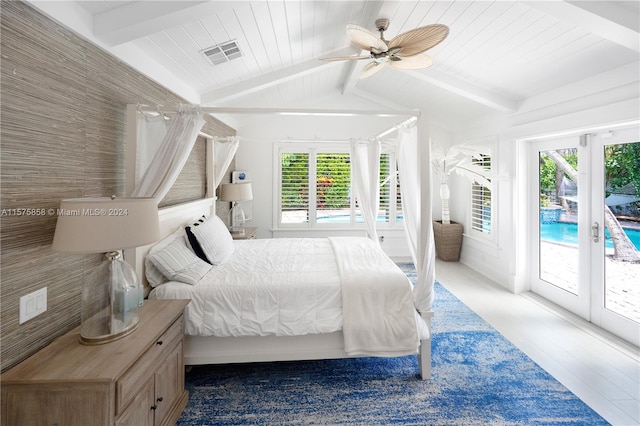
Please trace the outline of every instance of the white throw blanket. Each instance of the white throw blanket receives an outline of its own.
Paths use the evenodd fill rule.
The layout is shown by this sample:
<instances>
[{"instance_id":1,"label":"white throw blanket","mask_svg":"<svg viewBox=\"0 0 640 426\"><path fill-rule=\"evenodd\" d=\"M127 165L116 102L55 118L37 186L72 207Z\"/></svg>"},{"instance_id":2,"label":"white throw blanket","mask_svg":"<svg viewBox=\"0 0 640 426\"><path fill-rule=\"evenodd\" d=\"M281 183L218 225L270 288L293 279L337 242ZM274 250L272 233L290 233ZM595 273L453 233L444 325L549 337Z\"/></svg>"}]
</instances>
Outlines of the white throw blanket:
<instances>
[{"instance_id":1,"label":"white throw blanket","mask_svg":"<svg viewBox=\"0 0 640 426\"><path fill-rule=\"evenodd\" d=\"M380 248L371 250L375 243L368 238L332 237L330 240L335 254L342 285L343 327L345 350L349 355L382 356L399 356L417 353L419 345L411 283L406 276Z\"/></svg>"}]
</instances>

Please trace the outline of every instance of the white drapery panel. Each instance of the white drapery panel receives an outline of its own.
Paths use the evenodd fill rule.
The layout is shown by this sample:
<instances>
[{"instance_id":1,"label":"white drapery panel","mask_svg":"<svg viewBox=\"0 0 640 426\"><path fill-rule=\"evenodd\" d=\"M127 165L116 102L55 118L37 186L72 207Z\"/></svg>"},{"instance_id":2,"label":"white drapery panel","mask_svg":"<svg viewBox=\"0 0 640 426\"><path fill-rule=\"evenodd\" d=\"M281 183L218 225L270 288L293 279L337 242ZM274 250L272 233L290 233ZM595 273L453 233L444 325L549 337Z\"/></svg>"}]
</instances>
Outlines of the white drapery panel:
<instances>
[{"instance_id":1,"label":"white drapery panel","mask_svg":"<svg viewBox=\"0 0 640 426\"><path fill-rule=\"evenodd\" d=\"M376 227L377 217L380 201L380 161L381 145L379 140L375 139L370 141L351 140L350 148L352 185L356 199L360 208L369 237L379 245L379 242Z\"/></svg>"},{"instance_id":2,"label":"white drapery panel","mask_svg":"<svg viewBox=\"0 0 640 426\"><path fill-rule=\"evenodd\" d=\"M239 138L234 136L230 136L226 137L215 137L214 142L215 177L214 185L214 189L218 187L222 180L238 148L239 142Z\"/></svg>"},{"instance_id":3,"label":"white drapery panel","mask_svg":"<svg viewBox=\"0 0 640 426\"><path fill-rule=\"evenodd\" d=\"M413 296L416 309L420 312L431 310L433 299L433 287L435 279L434 263L435 259L432 232L427 229L428 238L423 239L422 226L432 227L431 220L421 224L421 209L431 209L431 200L421 200L420 191L420 168L430 168L430 162L419 164L418 160L419 156L417 132L417 128L413 126L409 128L403 127L399 128L398 133L397 160L400 180L405 229L409 243L412 259L416 267L417 275Z\"/></svg>"},{"instance_id":4,"label":"white drapery panel","mask_svg":"<svg viewBox=\"0 0 640 426\"><path fill-rule=\"evenodd\" d=\"M198 134L205 122L199 106L191 105L180 105L177 112L169 117L168 124L160 143L158 139L162 133L162 125L155 120L138 119L138 142L137 153L143 152L145 157L142 163L138 162L137 167L146 166L146 170L140 169L140 179L136 181L136 185L131 195L133 197L153 197L159 203L169 191L186 162L196 140ZM167 121L162 114L158 116L161 120ZM151 126L146 129L147 123Z\"/></svg>"},{"instance_id":5,"label":"white drapery panel","mask_svg":"<svg viewBox=\"0 0 640 426\"><path fill-rule=\"evenodd\" d=\"M164 114L137 111L137 138L135 176L135 185L139 183L161 145L167 132L169 120Z\"/></svg>"}]
</instances>

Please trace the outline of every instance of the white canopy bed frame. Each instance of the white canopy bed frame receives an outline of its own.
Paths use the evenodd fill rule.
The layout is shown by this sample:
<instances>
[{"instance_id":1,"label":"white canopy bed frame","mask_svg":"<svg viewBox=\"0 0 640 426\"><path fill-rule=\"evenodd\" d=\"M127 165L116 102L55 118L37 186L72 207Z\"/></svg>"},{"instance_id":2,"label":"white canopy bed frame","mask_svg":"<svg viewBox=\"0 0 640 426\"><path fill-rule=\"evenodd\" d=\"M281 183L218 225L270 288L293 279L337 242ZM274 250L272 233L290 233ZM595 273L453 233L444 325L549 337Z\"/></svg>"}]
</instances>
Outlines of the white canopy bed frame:
<instances>
[{"instance_id":1,"label":"white canopy bed frame","mask_svg":"<svg viewBox=\"0 0 640 426\"><path fill-rule=\"evenodd\" d=\"M343 334L339 331L331 333L296 336L258 336L236 337L198 336L185 335L184 357L186 366L193 365L304 360L346 358L355 357L345 352ZM204 215L215 215L215 202L214 189L209 189L205 199L198 200L159 209L159 217L161 238L168 236L180 226ZM429 340L421 340L417 355L420 377L425 380L431 378L431 319L433 315L429 302L429 309L416 307L429 332ZM129 118L126 157L127 167L127 192L131 191L134 185L135 167L136 125L138 106L129 104L128 109ZM141 282L146 283L144 270L145 258L152 245L128 250L124 257L134 266ZM418 245L418 259L425 256L433 257L431 226L423 226L417 240L427 241ZM417 112L368 112L307 110L307 114L341 114L392 115L417 117L418 123L422 122ZM425 171L418 167L419 191L420 198L430 200L431 195L429 170L428 166ZM207 188L213 188L213 149L207 149ZM418 144L418 164L430 164L428 143ZM202 107L203 111L213 113L240 113L247 112L256 113L256 109L244 110L245 109L206 108ZM431 224L431 214L430 209L419 209L421 223ZM429 265L430 271L422 271L433 278L433 259ZM208 144L212 144L214 139L205 134ZM275 110L263 110L263 113L279 113Z\"/></svg>"}]
</instances>

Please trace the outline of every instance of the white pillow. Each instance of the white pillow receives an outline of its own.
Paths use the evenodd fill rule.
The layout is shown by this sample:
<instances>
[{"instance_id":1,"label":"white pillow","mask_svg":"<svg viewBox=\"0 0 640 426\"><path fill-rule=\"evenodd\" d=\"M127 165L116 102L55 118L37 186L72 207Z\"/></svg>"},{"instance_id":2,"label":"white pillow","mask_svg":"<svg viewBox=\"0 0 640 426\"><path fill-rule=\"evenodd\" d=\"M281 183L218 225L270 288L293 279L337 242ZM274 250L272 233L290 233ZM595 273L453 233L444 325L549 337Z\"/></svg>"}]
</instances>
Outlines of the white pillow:
<instances>
[{"instance_id":1,"label":"white pillow","mask_svg":"<svg viewBox=\"0 0 640 426\"><path fill-rule=\"evenodd\" d=\"M175 232L161 240L151 248L145 260L145 274L147 281L151 287L156 287L167 281L167 279L161 271L150 260L150 255L163 249L169 244L178 238L185 240L185 234L184 227L180 226Z\"/></svg>"},{"instance_id":2,"label":"white pillow","mask_svg":"<svg viewBox=\"0 0 640 426\"><path fill-rule=\"evenodd\" d=\"M185 228L186 233L194 253L203 260L215 266L223 263L230 258L234 250L233 239L226 226L219 217L213 216L207 219L203 216L200 220Z\"/></svg>"},{"instance_id":3,"label":"white pillow","mask_svg":"<svg viewBox=\"0 0 640 426\"><path fill-rule=\"evenodd\" d=\"M212 266L203 261L194 254L186 244L184 238L177 238L161 249L156 251L148 256L149 259L162 273L169 280L182 282L193 285L197 284L200 280L212 267Z\"/></svg>"}]
</instances>

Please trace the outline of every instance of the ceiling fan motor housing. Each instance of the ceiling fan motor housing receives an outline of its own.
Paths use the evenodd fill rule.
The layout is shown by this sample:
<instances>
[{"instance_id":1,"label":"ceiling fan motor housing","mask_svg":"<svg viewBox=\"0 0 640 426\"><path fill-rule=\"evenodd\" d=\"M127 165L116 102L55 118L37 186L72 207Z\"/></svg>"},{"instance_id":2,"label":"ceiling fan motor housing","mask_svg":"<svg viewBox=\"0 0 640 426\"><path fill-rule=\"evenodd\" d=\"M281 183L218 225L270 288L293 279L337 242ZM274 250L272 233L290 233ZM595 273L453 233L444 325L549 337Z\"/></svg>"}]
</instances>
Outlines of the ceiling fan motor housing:
<instances>
[{"instance_id":1,"label":"ceiling fan motor housing","mask_svg":"<svg viewBox=\"0 0 640 426\"><path fill-rule=\"evenodd\" d=\"M376 29L377 27L378 31L386 31L388 28L389 23L389 19L385 18L380 18L375 21Z\"/></svg>"}]
</instances>

